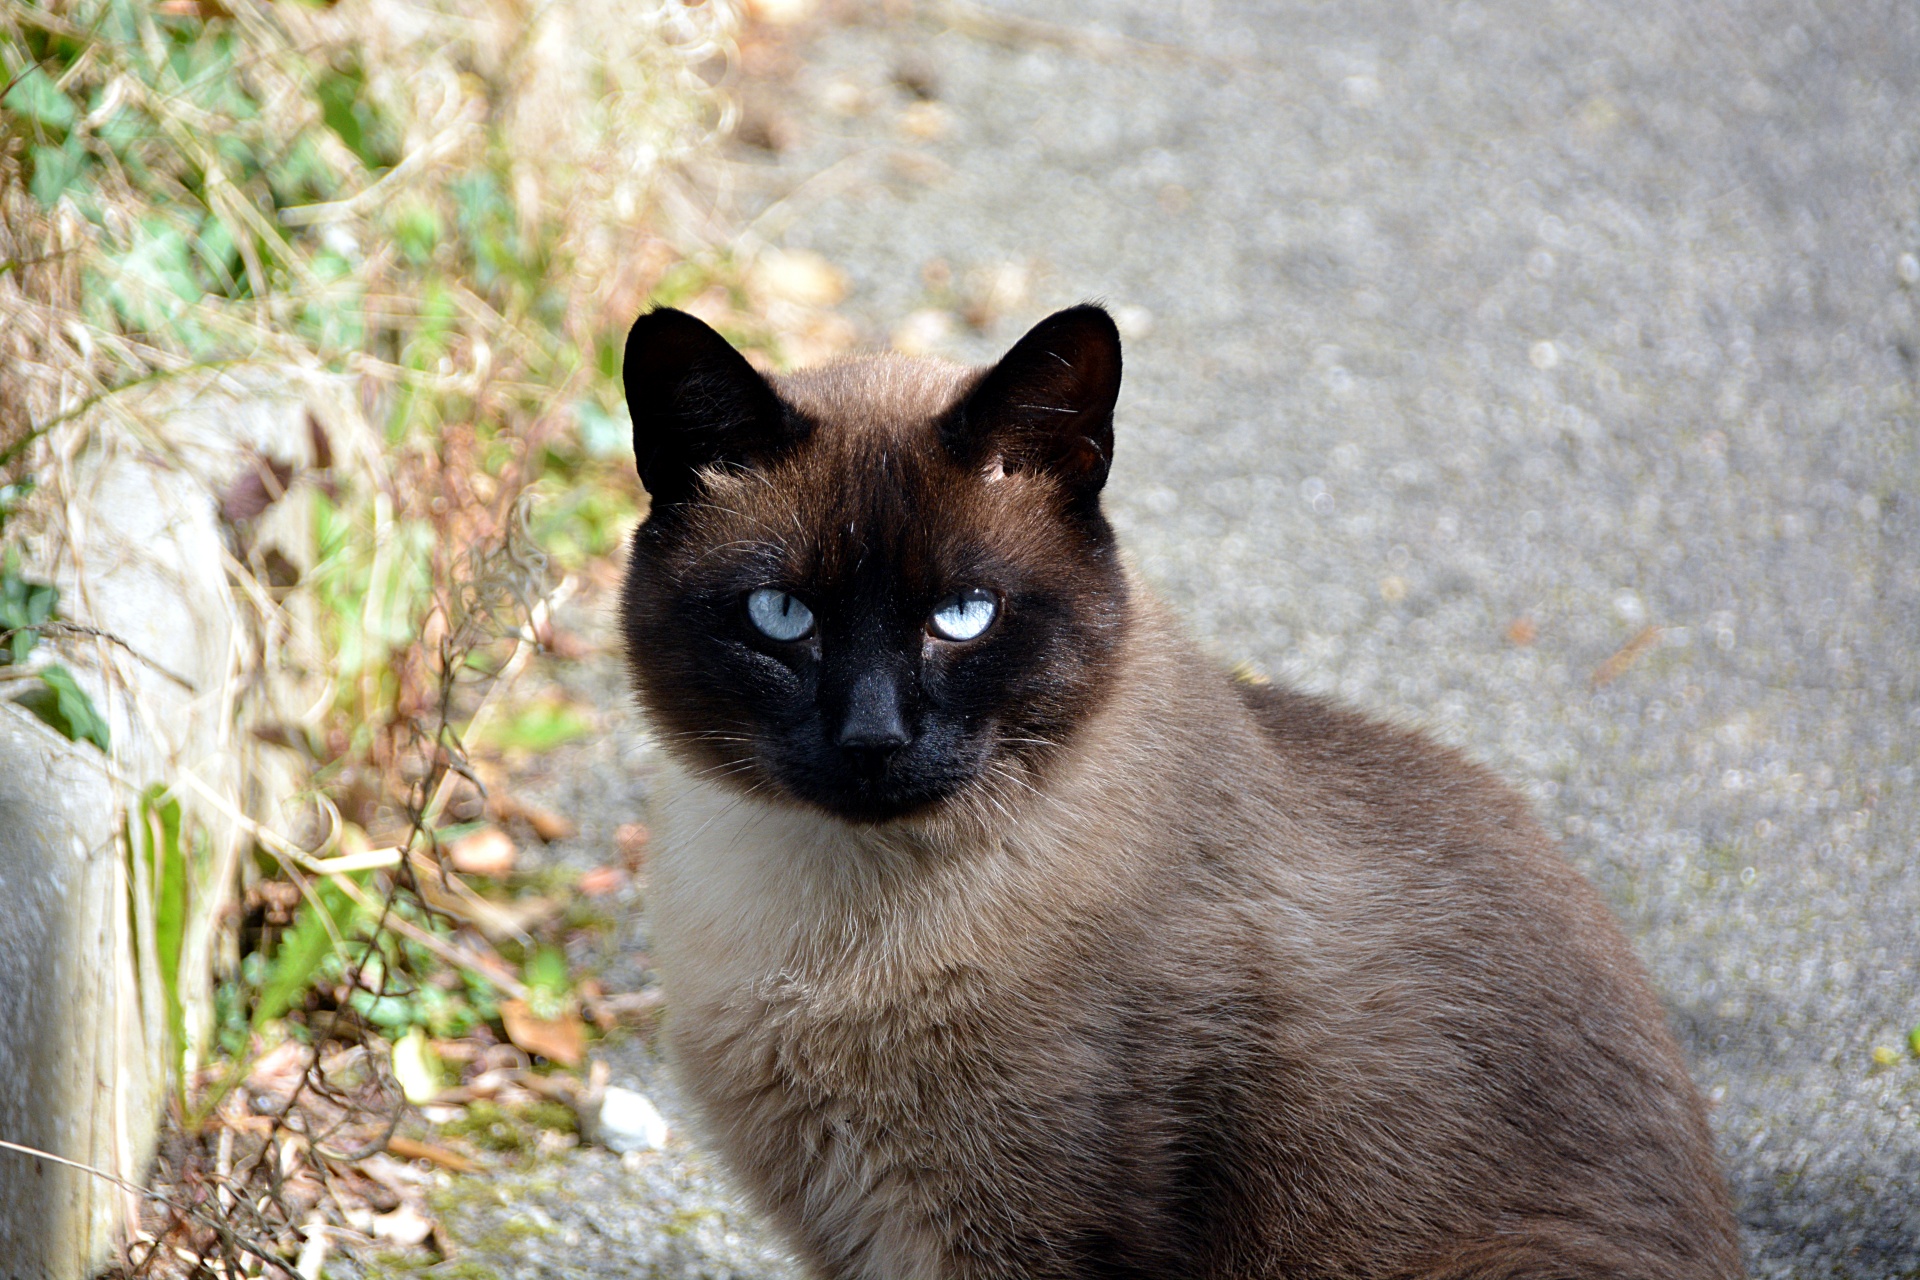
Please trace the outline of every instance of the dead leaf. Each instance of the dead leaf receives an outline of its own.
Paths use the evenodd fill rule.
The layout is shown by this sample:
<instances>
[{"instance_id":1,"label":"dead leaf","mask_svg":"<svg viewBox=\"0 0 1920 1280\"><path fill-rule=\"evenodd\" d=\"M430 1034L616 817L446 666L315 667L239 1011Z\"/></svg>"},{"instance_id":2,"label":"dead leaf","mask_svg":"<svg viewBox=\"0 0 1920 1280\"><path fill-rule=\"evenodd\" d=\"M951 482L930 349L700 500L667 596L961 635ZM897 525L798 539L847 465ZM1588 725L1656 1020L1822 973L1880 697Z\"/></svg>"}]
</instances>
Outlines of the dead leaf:
<instances>
[{"instance_id":1,"label":"dead leaf","mask_svg":"<svg viewBox=\"0 0 1920 1280\"><path fill-rule=\"evenodd\" d=\"M457 838L447 846L448 861L457 871L467 874L502 879L512 872L517 858L517 850L510 836L498 827L485 827Z\"/></svg>"},{"instance_id":2,"label":"dead leaf","mask_svg":"<svg viewBox=\"0 0 1920 1280\"><path fill-rule=\"evenodd\" d=\"M1590 681L1592 689L1598 689L1610 683L1624 673L1646 652L1658 643L1661 633L1661 627L1651 625L1644 628L1605 661L1594 672Z\"/></svg>"},{"instance_id":3,"label":"dead leaf","mask_svg":"<svg viewBox=\"0 0 1920 1280\"><path fill-rule=\"evenodd\" d=\"M578 1066L585 1056L585 1026L577 1014L569 1013L558 1019L546 1020L535 1017L525 1001L509 1000L499 1004L499 1011L507 1034L514 1044L529 1053L541 1055L570 1068Z\"/></svg>"},{"instance_id":4,"label":"dead leaf","mask_svg":"<svg viewBox=\"0 0 1920 1280\"><path fill-rule=\"evenodd\" d=\"M291 464L253 454L243 469L228 486L221 496L220 514L229 524L254 519L285 494L293 473Z\"/></svg>"},{"instance_id":5,"label":"dead leaf","mask_svg":"<svg viewBox=\"0 0 1920 1280\"><path fill-rule=\"evenodd\" d=\"M330 469L333 464L332 448L329 436L319 417L309 408L306 417L306 423L313 452L313 464L315 468L322 470Z\"/></svg>"},{"instance_id":6,"label":"dead leaf","mask_svg":"<svg viewBox=\"0 0 1920 1280\"><path fill-rule=\"evenodd\" d=\"M496 791L489 797L488 810L499 821L521 820L526 822L543 842L549 843L574 836L577 829L574 823L564 816L501 791Z\"/></svg>"},{"instance_id":7,"label":"dead leaf","mask_svg":"<svg viewBox=\"0 0 1920 1280\"><path fill-rule=\"evenodd\" d=\"M605 896L616 893L625 888L629 881L628 873L620 867L598 866L584 872L577 883L580 892L591 897Z\"/></svg>"},{"instance_id":8,"label":"dead leaf","mask_svg":"<svg viewBox=\"0 0 1920 1280\"><path fill-rule=\"evenodd\" d=\"M622 824L616 829L615 842L623 863L629 870L636 873L644 867L647 859L647 847L651 834L643 824L633 822Z\"/></svg>"},{"instance_id":9,"label":"dead leaf","mask_svg":"<svg viewBox=\"0 0 1920 1280\"><path fill-rule=\"evenodd\" d=\"M395 1135L387 1140L387 1150L394 1155L407 1160L422 1159L453 1172L468 1173L477 1172L480 1166L467 1157L435 1144Z\"/></svg>"},{"instance_id":10,"label":"dead leaf","mask_svg":"<svg viewBox=\"0 0 1920 1280\"><path fill-rule=\"evenodd\" d=\"M291 1094L306 1070L311 1058L311 1052L308 1047L290 1039L281 1043L261 1056L250 1069L246 1081L246 1090L252 1094L267 1094L282 1097Z\"/></svg>"},{"instance_id":11,"label":"dead leaf","mask_svg":"<svg viewBox=\"0 0 1920 1280\"><path fill-rule=\"evenodd\" d=\"M377 1152L354 1163L353 1169L370 1182L384 1188L392 1195L403 1196L428 1183L430 1176L391 1154Z\"/></svg>"}]
</instances>

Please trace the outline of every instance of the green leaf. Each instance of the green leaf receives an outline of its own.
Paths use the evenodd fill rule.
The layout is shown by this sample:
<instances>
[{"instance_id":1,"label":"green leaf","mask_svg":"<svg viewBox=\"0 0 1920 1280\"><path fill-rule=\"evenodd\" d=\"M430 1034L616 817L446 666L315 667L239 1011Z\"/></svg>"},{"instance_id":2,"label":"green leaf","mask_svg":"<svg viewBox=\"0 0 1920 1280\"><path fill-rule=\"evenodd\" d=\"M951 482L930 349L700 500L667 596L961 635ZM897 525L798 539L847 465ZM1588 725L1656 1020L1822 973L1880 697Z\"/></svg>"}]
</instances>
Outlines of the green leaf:
<instances>
[{"instance_id":1,"label":"green leaf","mask_svg":"<svg viewBox=\"0 0 1920 1280\"><path fill-rule=\"evenodd\" d=\"M155 957L165 1000L176 1085L182 1081L187 1044L183 1005L180 992L180 961L187 917L188 871L181 839L182 816L179 802L163 786L155 785L142 796L135 809L131 846L147 866L147 883L152 887Z\"/></svg>"},{"instance_id":2,"label":"green leaf","mask_svg":"<svg viewBox=\"0 0 1920 1280\"><path fill-rule=\"evenodd\" d=\"M417 266L427 264L445 232L439 214L430 206L415 203L407 207L396 216L393 225L394 241L411 264Z\"/></svg>"},{"instance_id":3,"label":"green leaf","mask_svg":"<svg viewBox=\"0 0 1920 1280\"><path fill-rule=\"evenodd\" d=\"M35 477L27 476L16 482L0 485L0 531L3 531L7 520L13 513L31 494L36 486Z\"/></svg>"},{"instance_id":4,"label":"green leaf","mask_svg":"<svg viewBox=\"0 0 1920 1280\"><path fill-rule=\"evenodd\" d=\"M30 193L43 208L51 209L76 181L87 166L88 156L78 136L70 136L62 146L35 145L29 148L32 174L29 184Z\"/></svg>"},{"instance_id":5,"label":"green leaf","mask_svg":"<svg viewBox=\"0 0 1920 1280\"><path fill-rule=\"evenodd\" d=\"M392 164L395 159L383 144L388 133L378 108L365 94L366 76L356 65L343 71L330 71L316 83L315 92L321 107L322 120L369 169L379 169Z\"/></svg>"},{"instance_id":6,"label":"green leaf","mask_svg":"<svg viewBox=\"0 0 1920 1280\"><path fill-rule=\"evenodd\" d=\"M529 987L552 994L562 994L567 990L568 966L564 952L555 947L545 946L538 949L526 962L523 969L523 979Z\"/></svg>"},{"instance_id":7,"label":"green leaf","mask_svg":"<svg viewBox=\"0 0 1920 1280\"><path fill-rule=\"evenodd\" d=\"M364 990L356 990L349 999L349 1006L372 1025L391 1031L403 1031L418 1021L414 1003L407 995L380 995Z\"/></svg>"},{"instance_id":8,"label":"green leaf","mask_svg":"<svg viewBox=\"0 0 1920 1280\"><path fill-rule=\"evenodd\" d=\"M201 265L201 275L209 290L231 297L243 296L244 290L244 264L230 228L216 215L209 213L203 220L194 245Z\"/></svg>"},{"instance_id":9,"label":"green leaf","mask_svg":"<svg viewBox=\"0 0 1920 1280\"><path fill-rule=\"evenodd\" d=\"M483 726L478 740L489 745L504 748L517 748L535 754L543 753L592 732L593 725L586 713L574 704L558 700L541 700L518 708L511 715L496 719Z\"/></svg>"},{"instance_id":10,"label":"green leaf","mask_svg":"<svg viewBox=\"0 0 1920 1280\"><path fill-rule=\"evenodd\" d=\"M77 115L72 101L58 89L43 69L35 65L21 75L0 101L0 105L33 120L40 125L64 130L70 127Z\"/></svg>"},{"instance_id":11,"label":"green leaf","mask_svg":"<svg viewBox=\"0 0 1920 1280\"><path fill-rule=\"evenodd\" d=\"M191 251L184 234L156 219L144 223L132 247L120 259L121 274L109 287L109 299L123 321L135 332L157 332L184 314L187 306L199 301L202 295L192 267Z\"/></svg>"},{"instance_id":12,"label":"green leaf","mask_svg":"<svg viewBox=\"0 0 1920 1280\"><path fill-rule=\"evenodd\" d=\"M58 589L50 585L28 581L11 569L0 574L0 632L12 632L0 649L0 665L22 662L39 641L37 627L51 617L58 600Z\"/></svg>"},{"instance_id":13,"label":"green leaf","mask_svg":"<svg viewBox=\"0 0 1920 1280\"><path fill-rule=\"evenodd\" d=\"M276 952L251 1020L254 1030L283 1015L305 998L308 988L326 960L334 954L334 933L346 938L358 916L359 906L330 880L315 881L314 894L303 905Z\"/></svg>"},{"instance_id":14,"label":"green leaf","mask_svg":"<svg viewBox=\"0 0 1920 1280\"><path fill-rule=\"evenodd\" d=\"M569 974L566 956L559 948L543 945L523 965L523 979L529 989L528 1007L534 1016L547 1021L562 1017L566 1011L569 988Z\"/></svg>"},{"instance_id":15,"label":"green leaf","mask_svg":"<svg viewBox=\"0 0 1920 1280\"><path fill-rule=\"evenodd\" d=\"M89 741L104 751L109 750L109 726L99 715L86 692L78 686L70 672L58 665L44 668L39 672L41 686L22 693L15 700L57 731L74 741Z\"/></svg>"}]
</instances>

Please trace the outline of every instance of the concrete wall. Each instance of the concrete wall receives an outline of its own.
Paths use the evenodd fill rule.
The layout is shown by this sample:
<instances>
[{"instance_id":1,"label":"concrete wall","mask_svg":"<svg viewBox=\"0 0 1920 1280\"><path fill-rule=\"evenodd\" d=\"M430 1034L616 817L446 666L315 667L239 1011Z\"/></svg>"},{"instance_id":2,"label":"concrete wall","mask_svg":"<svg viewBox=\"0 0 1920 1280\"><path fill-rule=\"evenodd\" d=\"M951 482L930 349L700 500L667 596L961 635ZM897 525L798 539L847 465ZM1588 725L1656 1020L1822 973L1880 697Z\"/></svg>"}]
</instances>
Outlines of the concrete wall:
<instances>
[{"instance_id":1,"label":"concrete wall","mask_svg":"<svg viewBox=\"0 0 1920 1280\"><path fill-rule=\"evenodd\" d=\"M36 463L38 529L26 539L26 573L59 585L61 618L109 632L113 640L47 633L33 659L66 665L110 726L111 752L65 741L7 699L21 685L0 682L0 1136L140 1182L149 1174L158 1105L169 1084L164 986L152 951L152 913L141 909L120 836L126 809L153 783L172 787L189 823L188 908L177 983L186 1017L189 1068L211 1025L211 977L228 938L220 922L253 841L246 819L300 835L300 817L282 809L304 780L303 762L253 733L256 726L293 724L325 704L324 671L314 647L310 600L298 589L278 600L250 581L242 554L269 545L303 571L311 568L312 499L322 452L332 455L335 473L364 474L375 448L346 382L277 371L248 380L218 375L62 428ZM0 1151L0 1280L83 1280L105 1263L136 1199L108 1181L46 1161ZM268 509L235 518L229 497L237 476L262 473L285 474ZM330 440L323 451L311 423L317 419Z\"/></svg>"},{"instance_id":2,"label":"concrete wall","mask_svg":"<svg viewBox=\"0 0 1920 1280\"><path fill-rule=\"evenodd\" d=\"M69 742L13 703L0 702L0 1137L106 1170L142 1170L151 1152L165 1040L144 1025L135 988L117 798L95 747ZM105 1181L46 1161L0 1150L0 1276L7 1280L48 1280L88 1274L120 1217L127 1195Z\"/></svg>"}]
</instances>

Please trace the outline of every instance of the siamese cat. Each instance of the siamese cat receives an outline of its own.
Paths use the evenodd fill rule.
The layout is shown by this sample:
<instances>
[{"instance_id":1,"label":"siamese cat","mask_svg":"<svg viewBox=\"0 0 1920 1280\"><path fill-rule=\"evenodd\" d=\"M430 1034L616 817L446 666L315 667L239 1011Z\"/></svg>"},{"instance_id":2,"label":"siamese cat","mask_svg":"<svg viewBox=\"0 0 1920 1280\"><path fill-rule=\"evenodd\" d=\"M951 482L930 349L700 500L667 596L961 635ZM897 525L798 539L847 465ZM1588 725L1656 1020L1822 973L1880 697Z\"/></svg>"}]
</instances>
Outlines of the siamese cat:
<instances>
[{"instance_id":1,"label":"siamese cat","mask_svg":"<svg viewBox=\"0 0 1920 1280\"><path fill-rule=\"evenodd\" d=\"M639 471L653 505L634 539L621 609L637 693L677 765L651 875L651 906L673 1058L713 1145L812 1273L837 1280L1090 1280L1095 1277L1715 1278L1740 1274L1736 1234L1703 1109L1642 970L1606 909L1511 790L1452 750L1313 696L1236 683L1199 654L1128 568L1101 508L1122 366L1118 333L1104 310L1084 305L1045 319L989 369L887 354L765 377L697 318L660 308L634 324L623 366Z\"/></svg>"}]
</instances>

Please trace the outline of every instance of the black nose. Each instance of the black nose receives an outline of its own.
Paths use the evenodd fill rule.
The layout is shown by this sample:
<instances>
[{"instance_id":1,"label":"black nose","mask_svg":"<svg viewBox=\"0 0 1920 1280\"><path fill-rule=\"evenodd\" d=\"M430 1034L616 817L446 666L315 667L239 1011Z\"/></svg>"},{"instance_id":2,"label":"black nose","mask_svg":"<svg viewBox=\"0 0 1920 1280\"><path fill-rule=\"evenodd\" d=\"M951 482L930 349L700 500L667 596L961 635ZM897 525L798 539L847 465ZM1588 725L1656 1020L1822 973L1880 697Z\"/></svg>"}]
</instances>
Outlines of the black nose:
<instances>
[{"instance_id":1,"label":"black nose","mask_svg":"<svg viewBox=\"0 0 1920 1280\"><path fill-rule=\"evenodd\" d=\"M881 671L870 671L859 675L850 689L844 718L836 737L836 744L850 753L879 762L911 741L911 734L905 722L898 688L893 678Z\"/></svg>"}]
</instances>

